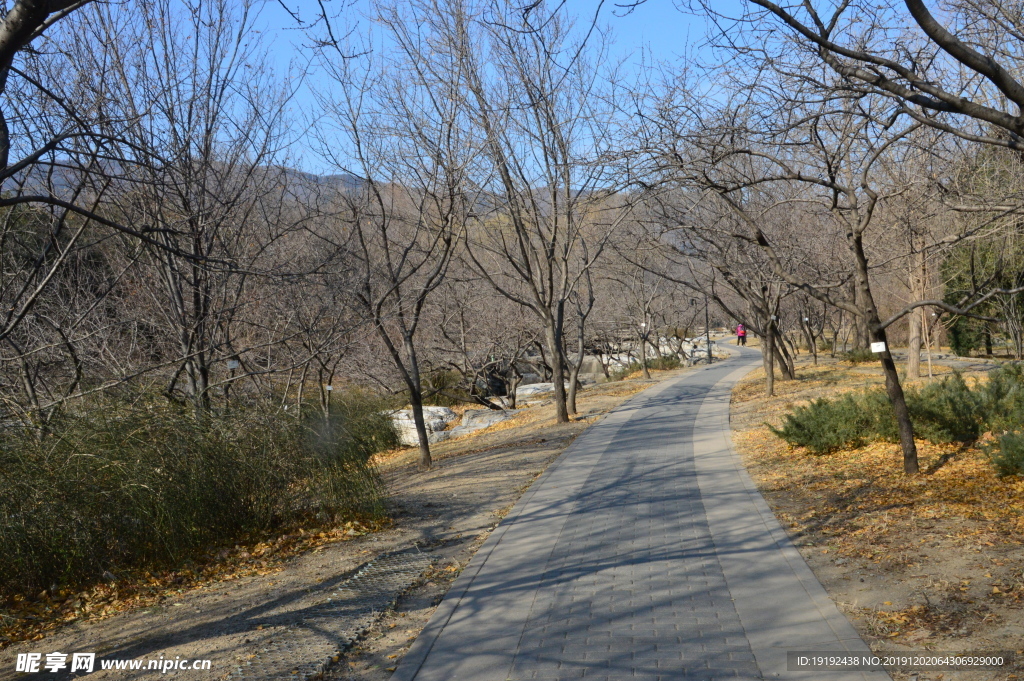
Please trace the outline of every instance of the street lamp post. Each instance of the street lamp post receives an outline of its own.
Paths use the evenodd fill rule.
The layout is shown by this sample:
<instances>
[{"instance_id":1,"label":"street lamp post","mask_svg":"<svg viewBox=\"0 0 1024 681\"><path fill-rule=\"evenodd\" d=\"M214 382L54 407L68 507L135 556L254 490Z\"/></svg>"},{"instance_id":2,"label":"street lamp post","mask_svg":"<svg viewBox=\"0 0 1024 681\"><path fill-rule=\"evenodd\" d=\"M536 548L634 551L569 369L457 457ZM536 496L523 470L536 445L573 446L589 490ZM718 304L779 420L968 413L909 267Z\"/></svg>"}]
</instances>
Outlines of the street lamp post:
<instances>
[{"instance_id":1,"label":"street lamp post","mask_svg":"<svg viewBox=\"0 0 1024 681\"><path fill-rule=\"evenodd\" d=\"M647 351L646 347L647 339L647 335L646 322L641 322L640 326L641 334L640 332L641 340L640 355L642 371L643 371L645 378L649 378L649 372L647 362Z\"/></svg>"}]
</instances>

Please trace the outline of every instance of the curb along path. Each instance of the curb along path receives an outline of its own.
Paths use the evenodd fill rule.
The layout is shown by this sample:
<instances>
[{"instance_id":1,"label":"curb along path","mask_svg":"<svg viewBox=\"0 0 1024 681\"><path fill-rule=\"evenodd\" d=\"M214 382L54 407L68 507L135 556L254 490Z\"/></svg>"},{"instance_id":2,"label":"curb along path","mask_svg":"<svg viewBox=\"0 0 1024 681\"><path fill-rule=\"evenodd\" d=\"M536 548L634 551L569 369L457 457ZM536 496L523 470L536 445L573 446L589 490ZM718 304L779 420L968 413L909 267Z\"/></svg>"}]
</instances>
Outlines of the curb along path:
<instances>
[{"instance_id":1,"label":"curb along path","mask_svg":"<svg viewBox=\"0 0 1024 681\"><path fill-rule=\"evenodd\" d=\"M888 679L885 673L787 671L786 651L829 651L868 654L870 650L828 597L765 504L731 448L728 420L730 390L737 380L760 362L757 354L745 350L733 359L688 373L647 390L614 411L579 437L528 491L483 546L449 592L393 676L393 681L466 681L619 679Z\"/></svg>"}]
</instances>

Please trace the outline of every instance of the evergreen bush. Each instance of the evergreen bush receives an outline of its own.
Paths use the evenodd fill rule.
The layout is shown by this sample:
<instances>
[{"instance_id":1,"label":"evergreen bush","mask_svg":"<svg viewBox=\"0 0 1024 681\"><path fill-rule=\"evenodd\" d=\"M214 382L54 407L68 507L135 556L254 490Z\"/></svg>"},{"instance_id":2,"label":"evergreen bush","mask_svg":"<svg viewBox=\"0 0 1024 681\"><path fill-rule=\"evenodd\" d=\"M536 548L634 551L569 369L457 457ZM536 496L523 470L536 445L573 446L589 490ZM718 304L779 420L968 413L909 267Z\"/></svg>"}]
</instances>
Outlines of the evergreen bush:
<instances>
[{"instance_id":1,"label":"evergreen bush","mask_svg":"<svg viewBox=\"0 0 1024 681\"><path fill-rule=\"evenodd\" d=\"M937 382L928 384L918 391L907 391L908 405L917 436L928 441L940 443L957 442L972 442L981 436L983 423L982 395L968 386L958 372Z\"/></svg>"},{"instance_id":2,"label":"evergreen bush","mask_svg":"<svg viewBox=\"0 0 1024 681\"><path fill-rule=\"evenodd\" d=\"M993 464L1001 475L1012 475L1024 471L1024 399L1024 364L1004 364L990 372L989 381L973 390L958 372L916 390L912 388L905 392L908 407L917 437L935 443L974 442L985 432L1004 432L989 449ZM881 389L855 394L847 394L835 399L819 399L806 406L798 407L786 416L782 428L771 428L775 434L793 445L807 447L813 454L823 454L847 447L860 446L869 441L898 441L898 431L894 413L887 395Z\"/></svg>"},{"instance_id":3,"label":"evergreen bush","mask_svg":"<svg viewBox=\"0 0 1024 681\"><path fill-rule=\"evenodd\" d=\"M63 415L43 432L8 425L0 436L0 568L0 594L87 583L121 569L173 567L211 547L302 523L321 525L354 518L370 519L384 515L384 489L368 459L374 452L393 445L397 439L389 419L369 396L340 401L329 421L321 414L299 421L286 412L257 406L233 407L229 414L202 413L135 402L113 401L79 413Z\"/></svg>"},{"instance_id":4,"label":"evergreen bush","mask_svg":"<svg viewBox=\"0 0 1024 681\"><path fill-rule=\"evenodd\" d=\"M648 362L648 366L650 369L661 370L670 370L678 368L682 364L676 355L664 355Z\"/></svg>"},{"instance_id":5,"label":"evergreen bush","mask_svg":"<svg viewBox=\"0 0 1024 681\"><path fill-rule=\"evenodd\" d=\"M874 415L864 410L857 396L848 394L835 399L817 399L806 405L797 407L785 417L785 422L781 428L770 427L773 433L793 445L803 446L816 454L826 454L846 447L863 445L866 438L873 433Z\"/></svg>"},{"instance_id":6,"label":"evergreen bush","mask_svg":"<svg viewBox=\"0 0 1024 681\"><path fill-rule=\"evenodd\" d=\"M997 440L997 445L988 449L993 464L999 476L1024 475L1024 434L1016 432L1002 434Z\"/></svg>"},{"instance_id":7,"label":"evergreen bush","mask_svg":"<svg viewBox=\"0 0 1024 681\"><path fill-rule=\"evenodd\" d=\"M986 429L995 432L1011 431L1024 427L1024 363L1006 363L989 372L989 380L979 388L980 408L985 417Z\"/></svg>"},{"instance_id":8,"label":"evergreen bush","mask_svg":"<svg viewBox=\"0 0 1024 681\"><path fill-rule=\"evenodd\" d=\"M856 348L843 354L843 359L851 363L856 364L876 361L879 357L867 348Z\"/></svg>"}]
</instances>

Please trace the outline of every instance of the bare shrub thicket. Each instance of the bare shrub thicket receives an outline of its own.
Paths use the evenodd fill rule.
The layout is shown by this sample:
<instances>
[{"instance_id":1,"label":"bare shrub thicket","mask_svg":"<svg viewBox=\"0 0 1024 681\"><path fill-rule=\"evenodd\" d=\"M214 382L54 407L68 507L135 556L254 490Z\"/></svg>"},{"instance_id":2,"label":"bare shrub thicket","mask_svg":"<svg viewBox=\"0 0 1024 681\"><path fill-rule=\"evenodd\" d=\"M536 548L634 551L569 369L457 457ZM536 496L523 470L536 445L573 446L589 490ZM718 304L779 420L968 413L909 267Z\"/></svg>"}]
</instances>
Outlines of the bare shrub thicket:
<instances>
[{"instance_id":1,"label":"bare shrub thicket","mask_svg":"<svg viewBox=\"0 0 1024 681\"><path fill-rule=\"evenodd\" d=\"M48 40L47 51L28 59L26 81L37 83L59 64L69 71L40 97L38 125L47 126L46 107L91 96L87 113L121 127L82 144L92 156L72 155L70 140L86 138L76 131L6 187L0 255L7 320L0 349L0 452L4 591L81 584L110 571L174 564L247 534L384 513L382 489L368 458L397 441L382 396L350 390L321 414L287 407L301 398L307 373L330 372L358 327L332 287L345 272L338 246L310 239L310 216L321 182L286 167L284 99L279 81L260 69L264 60L248 5L212 0L183 9L176 3L154 0L127 11L99 4L72 14Z\"/></svg>"}]
</instances>

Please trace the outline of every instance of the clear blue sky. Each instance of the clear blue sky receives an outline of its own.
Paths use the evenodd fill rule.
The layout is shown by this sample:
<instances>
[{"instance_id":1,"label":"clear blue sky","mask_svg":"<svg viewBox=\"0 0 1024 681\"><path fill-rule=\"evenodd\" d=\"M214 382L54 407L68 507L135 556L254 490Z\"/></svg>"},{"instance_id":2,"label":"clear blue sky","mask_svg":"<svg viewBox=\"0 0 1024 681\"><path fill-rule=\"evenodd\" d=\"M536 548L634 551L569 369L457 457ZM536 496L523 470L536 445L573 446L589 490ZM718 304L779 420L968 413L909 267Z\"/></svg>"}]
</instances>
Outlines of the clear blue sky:
<instances>
[{"instance_id":1,"label":"clear blue sky","mask_svg":"<svg viewBox=\"0 0 1024 681\"><path fill-rule=\"evenodd\" d=\"M624 3L630 0L607 0L600 8L597 25L602 30L610 30L613 41L610 57L616 61L626 58L635 63L644 58L671 63L693 53L708 54L700 48L705 39L706 21L704 17L689 15L679 10L673 0L647 0L630 11L616 6L616 1ZM259 22L266 28L264 35L271 50L274 68L280 74L287 72L291 61L303 59L302 43L309 41L286 11L282 10L278 0L266 0ZM595 0L566 0L564 10L577 17L577 27L582 30L589 27L600 4ZM333 0L325 4L332 12L342 8L353 23L366 24L360 17L370 4L369 0ZM304 20L311 20L318 10L316 0L282 0ZM308 91L299 90L294 103L298 110L311 109L314 102ZM316 173L318 163L306 150L300 150L305 157L302 166ZM720 7L739 7L741 0L719 0Z\"/></svg>"}]
</instances>

